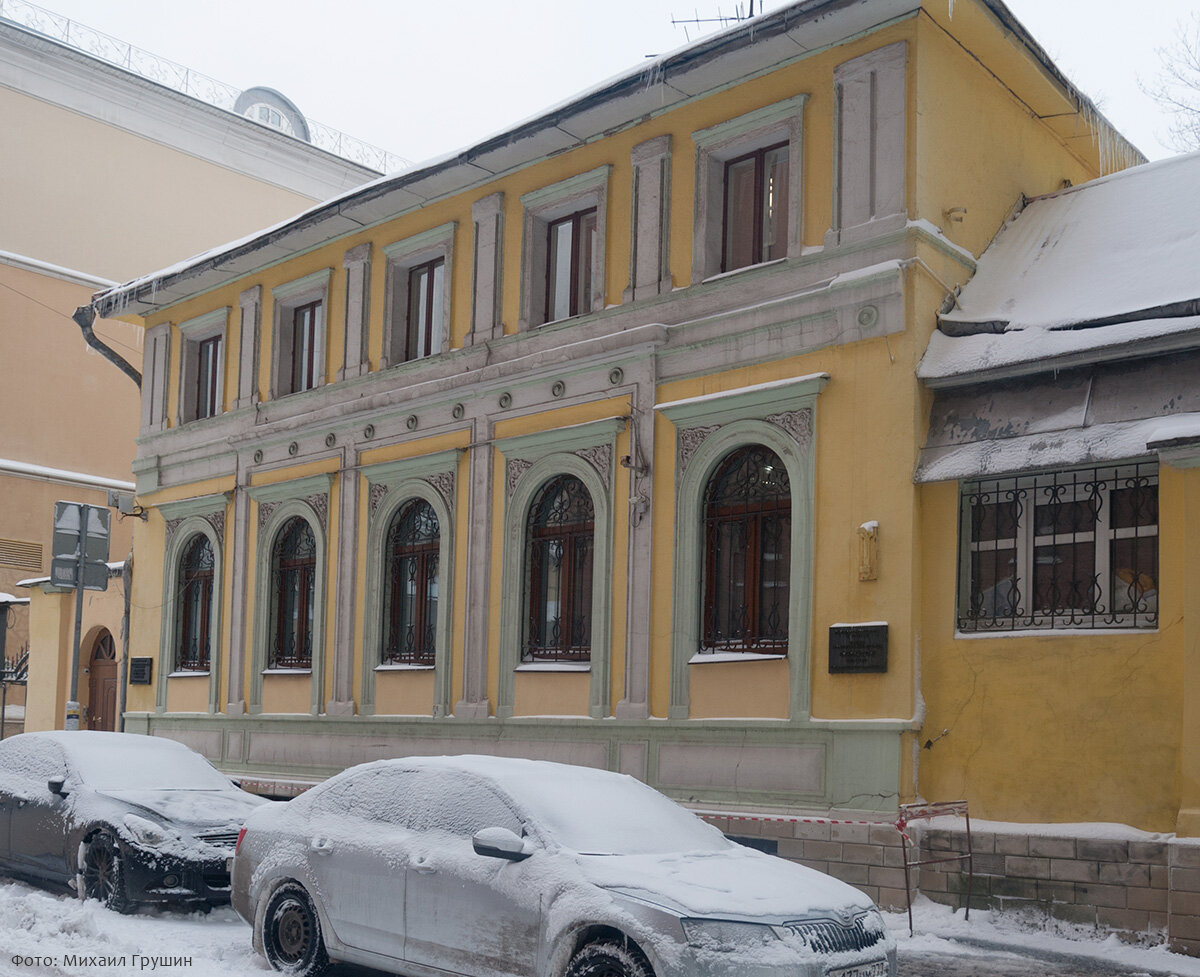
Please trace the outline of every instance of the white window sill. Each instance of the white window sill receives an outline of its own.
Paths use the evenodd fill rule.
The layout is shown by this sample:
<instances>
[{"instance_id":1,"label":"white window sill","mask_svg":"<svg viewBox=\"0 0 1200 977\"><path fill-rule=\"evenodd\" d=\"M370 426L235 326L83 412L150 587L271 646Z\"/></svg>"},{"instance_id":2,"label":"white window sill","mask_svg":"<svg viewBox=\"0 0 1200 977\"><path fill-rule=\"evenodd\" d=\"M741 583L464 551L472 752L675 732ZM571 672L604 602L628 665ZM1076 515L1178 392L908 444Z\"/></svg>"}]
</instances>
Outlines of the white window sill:
<instances>
[{"instance_id":1,"label":"white window sill","mask_svg":"<svg viewBox=\"0 0 1200 977\"><path fill-rule=\"evenodd\" d=\"M387 671L434 671L436 666L432 665L427 665L403 663L387 663L375 666L374 671L378 672Z\"/></svg>"},{"instance_id":2,"label":"white window sill","mask_svg":"<svg viewBox=\"0 0 1200 977\"><path fill-rule=\"evenodd\" d=\"M997 639L1041 637L1084 637L1150 635L1158 633L1158 628L1061 628L1051 628L1012 630L974 631L964 632L956 629L954 636L956 640Z\"/></svg>"},{"instance_id":3,"label":"white window sill","mask_svg":"<svg viewBox=\"0 0 1200 977\"><path fill-rule=\"evenodd\" d=\"M168 674L167 679L195 677L209 678L211 672L207 670L184 670L174 671Z\"/></svg>"},{"instance_id":4,"label":"white window sill","mask_svg":"<svg viewBox=\"0 0 1200 977\"><path fill-rule=\"evenodd\" d=\"M583 673L590 672L591 667L590 663L550 662L530 662L518 665L513 671L520 672L576 672Z\"/></svg>"},{"instance_id":5,"label":"white window sill","mask_svg":"<svg viewBox=\"0 0 1200 977\"><path fill-rule=\"evenodd\" d=\"M778 661L787 659L787 654L765 654L750 652L698 652L689 660L688 664L705 664L719 662L739 662Z\"/></svg>"},{"instance_id":6,"label":"white window sill","mask_svg":"<svg viewBox=\"0 0 1200 977\"><path fill-rule=\"evenodd\" d=\"M261 674L265 676L270 675L311 675L312 671L311 667L307 668L272 668L264 669Z\"/></svg>"},{"instance_id":7,"label":"white window sill","mask_svg":"<svg viewBox=\"0 0 1200 977\"><path fill-rule=\"evenodd\" d=\"M717 281L751 271L785 263L788 259L786 257L744 266L710 276L702 280L701 284L705 284Z\"/></svg>"}]
</instances>

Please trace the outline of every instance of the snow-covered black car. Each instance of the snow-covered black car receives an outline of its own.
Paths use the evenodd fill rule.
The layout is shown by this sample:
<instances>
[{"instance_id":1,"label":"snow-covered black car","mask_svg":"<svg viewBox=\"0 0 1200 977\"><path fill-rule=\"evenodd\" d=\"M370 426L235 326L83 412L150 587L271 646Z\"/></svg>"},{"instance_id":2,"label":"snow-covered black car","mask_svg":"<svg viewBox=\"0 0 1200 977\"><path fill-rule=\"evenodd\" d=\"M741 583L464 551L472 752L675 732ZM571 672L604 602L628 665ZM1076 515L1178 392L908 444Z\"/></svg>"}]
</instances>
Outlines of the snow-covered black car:
<instances>
[{"instance_id":1,"label":"snow-covered black car","mask_svg":"<svg viewBox=\"0 0 1200 977\"><path fill-rule=\"evenodd\" d=\"M498 757L429 757L379 761L350 769L287 803L256 811L248 819L234 859L232 905L254 928L254 943L275 969L299 977L315 977L334 959L405 974L468 974L474 977L896 977L896 951L879 912L866 895L823 873L738 845L661 794L626 775L560 764Z\"/></svg>"},{"instance_id":2,"label":"snow-covered black car","mask_svg":"<svg viewBox=\"0 0 1200 977\"><path fill-rule=\"evenodd\" d=\"M144 903L221 904L229 898L229 862L242 824L249 813L267 801L241 790L198 754L177 742L148 736L91 731L50 731L26 733L0 741L0 871L26 879L71 886L82 896L96 899L122 913Z\"/></svg>"}]
</instances>

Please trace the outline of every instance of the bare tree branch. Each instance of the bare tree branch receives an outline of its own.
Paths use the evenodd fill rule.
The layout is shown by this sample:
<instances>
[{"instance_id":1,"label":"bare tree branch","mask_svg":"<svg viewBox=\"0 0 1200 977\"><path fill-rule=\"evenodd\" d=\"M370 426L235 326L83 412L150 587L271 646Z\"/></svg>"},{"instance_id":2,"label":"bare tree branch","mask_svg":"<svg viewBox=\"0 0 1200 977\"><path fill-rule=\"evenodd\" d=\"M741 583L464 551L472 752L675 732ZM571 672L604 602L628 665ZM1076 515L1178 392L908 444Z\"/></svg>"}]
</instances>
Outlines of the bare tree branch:
<instances>
[{"instance_id":1,"label":"bare tree branch","mask_svg":"<svg viewBox=\"0 0 1200 977\"><path fill-rule=\"evenodd\" d=\"M1189 21L1179 21L1177 37L1172 44L1156 49L1162 63L1157 78L1152 82L1139 82L1142 90L1173 116L1169 126L1169 141L1176 150L1186 152L1200 149L1200 11L1194 11Z\"/></svg>"}]
</instances>

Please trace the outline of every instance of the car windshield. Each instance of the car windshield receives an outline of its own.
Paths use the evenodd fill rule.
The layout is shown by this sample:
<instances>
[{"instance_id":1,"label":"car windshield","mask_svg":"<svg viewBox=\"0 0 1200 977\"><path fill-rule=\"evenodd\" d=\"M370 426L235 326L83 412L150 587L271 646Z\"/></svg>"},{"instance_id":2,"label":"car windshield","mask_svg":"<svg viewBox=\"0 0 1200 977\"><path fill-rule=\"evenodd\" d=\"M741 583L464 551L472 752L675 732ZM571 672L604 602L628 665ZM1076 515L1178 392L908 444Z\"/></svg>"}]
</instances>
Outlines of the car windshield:
<instances>
[{"instance_id":1,"label":"car windshield","mask_svg":"<svg viewBox=\"0 0 1200 977\"><path fill-rule=\"evenodd\" d=\"M102 790L230 790L231 782L199 755L168 742L156 743L149 737L137 737L130 742L109 740L72 742L68 748L74 770L81 781L90 787Z\"/></svg>"},{"instance_id":2,"label":"car windshield","mask_svg":"<svg viewBox=\"0 0 1200 977\"><path fill-rule=\"evenodd\" d=\"M581 854L606 855L633 855L725 850L731 845L719 831L656 791L631 778L617 776L537 778L536 784L528 782L521 794L522 805L558 844Z\"/></svg>"}]
</instances>

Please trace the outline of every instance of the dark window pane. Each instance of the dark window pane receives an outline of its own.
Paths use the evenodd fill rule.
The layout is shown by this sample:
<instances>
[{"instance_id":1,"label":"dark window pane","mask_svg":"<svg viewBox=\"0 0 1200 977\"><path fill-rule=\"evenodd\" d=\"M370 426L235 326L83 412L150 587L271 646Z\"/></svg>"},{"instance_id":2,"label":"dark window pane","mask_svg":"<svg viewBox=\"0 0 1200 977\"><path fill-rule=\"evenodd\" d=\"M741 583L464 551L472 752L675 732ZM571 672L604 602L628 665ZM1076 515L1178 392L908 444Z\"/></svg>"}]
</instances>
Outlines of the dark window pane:
<instances>
[{"instance_id":1,"label":"dark window pane","mask_svg":"<svg viewBox=\"0 0 1200 977\"><path fill-rule=\"evenodd\" d=\"M731 270L757 263L756 248L756 212L758 208L758 199L755 192L756 159L750 158L742 161L729 164L726 171L725 258L724 270Z\"/></svg>"},{"instance_id":2,"label":"dark window pane","mask_svg":"<svg viewBox=\"0 0 1200 977\"><path fill-rule=\"evenodd\" d=\"M427 502L417 499L400 508L390 523L387 539L386 574L388 585L384 614L384 661L432 666L436 661L437 580L440 531L436 514Z\"/></svg>"},{"instance_id":3,"label":"dark window pane","mask_svg":"<svg viewBox=\"0 0 1200 977\"><path fill-rule=\"evenodd\" d=\"M1111 524L1113 529L1156 526L1158 522L1158 501L1157 484L1143 476L1114 480L1114 489L1111 494Z\"/></svg>"},{"instance_id":4,"label":"dark window pane","mask_svg":"<svg viewBox=\"0 0 1200 977\"><path fill-rule=\"evenodd\" d=\"M1034 531L1037 536L1088 533L1094 532L1098 513L1101 504L1099 496L1082 500L1068 501L1052 496L1044 503L1040 498L1048 493L1039 492L1038 503L1035 507L1035 522Z\"/></svg>"},{"instance_id":5,"label":"dark window pane","mask_svg":"<svg viewBox=\"0 0 1200 977\"><path fill-rule=\"evenodd\" d=\"M277 536L272 561L274 623L269 661L270 667L293 668L311 667L315 597L316 544L312 529L305 520L297 517L288 521Z\"/></svg>"},{"instance_id":6,"label":"dark window pane","mask_svg":"<svg viewBox=\"0 0 1200 977\"><path fill-rule=\"evenodd\" d=\"M791 494L787 470L778 456L763 446L755 445L733 451L716 469L705 491L706 549L702 649L786 653L789 617L791 532Z\"/></svg>"},{"instance_id":7,"label":"dark window pane","mask_svg":"<svg viewBox=\"0 0 1200 977\"><path fill-rule=\"evenodd\" d=\"M994 549L971 552L971 587L969 615L974 618L1013 617L1018 611L1019 598L1016 583L1016 549Z\"/></svg>"},{"instance_id":8,"label":"dark window pane","mask_svg":"<svg viewBox=\"0 0 1200 977\"><path fill-rule=\"evenodd\" d=\"M764 183L762 199L763 209L763 245L762 260L773 260L786 257L787 249L789 210L788 179L788 148L781 147L766 152L764 168Z\"/></svg>"},{"instance_id":9,"label":"dark window pane","mask_svg":"<svg viewBox=\"0 0 1200 977\"><path fill-rule=\"evenodd\" d=\"M1099 597L1099 587L1095 570L1095 543L1090 541L1034 548L1034 609L1046 614L1059 615L1073 611L1093 612Z\"/></svg>"},{"instance_id":10,"label":"dark window pane","mask_svg":"<svg viewBox=\"0 0 1200 977\"><path fill-rule=\"evenodd\" d=\"M972 541L977 542L1012 539L1016 534L1017 522L1017 501L990 501L985 495L984 500L973 504L971 510L972 532Z\"/></svg>"},{"instance_id":11,"label":"dark window pane","mask_svg":"<svg viewBox=\"0 0 1200 977\"><path fill-rule=\"evenodd\" d=\"M571 476L561 476L548 484L536 497L531 508L527 532L528 594L524 658L585 661L590 658L591 619L593 572L594 510L590 496L581 481Z\"/></svg>"}]
</instances>

